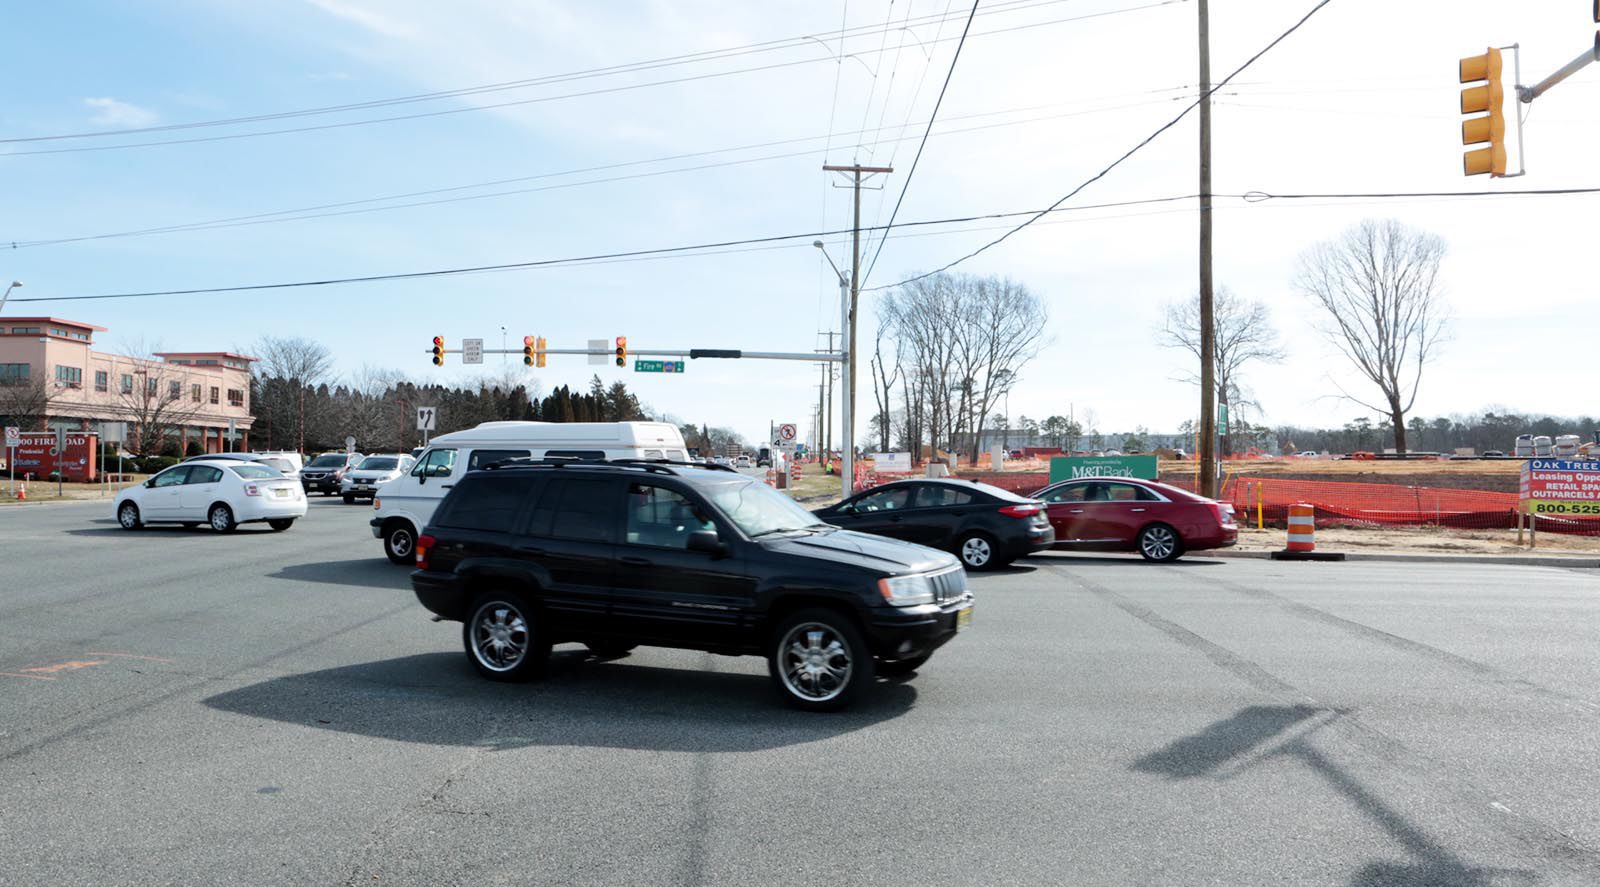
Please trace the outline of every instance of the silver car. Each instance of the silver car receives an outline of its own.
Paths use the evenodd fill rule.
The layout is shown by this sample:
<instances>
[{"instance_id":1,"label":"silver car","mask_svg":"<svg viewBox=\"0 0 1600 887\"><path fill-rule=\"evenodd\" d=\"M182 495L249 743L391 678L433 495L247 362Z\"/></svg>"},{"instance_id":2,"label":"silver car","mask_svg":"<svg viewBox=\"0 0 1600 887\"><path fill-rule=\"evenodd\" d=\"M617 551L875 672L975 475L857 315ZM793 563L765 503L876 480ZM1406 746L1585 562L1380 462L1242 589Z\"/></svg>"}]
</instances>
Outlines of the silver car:
<instances>
[{"instance_id":1,"label":"silver car","mask_svg":"<svg viewBox=\"0 0 1600 887\"><path fill-rule=\"evenodd\" d=\"M340 490L344 503L353 504L359 499L371 499L375 497L377 489L384 483L397 478L409 471L415 460L407 454L376 454L366 456L359 464L345 473L341 480Z\"/></svg>"}]
</instances>

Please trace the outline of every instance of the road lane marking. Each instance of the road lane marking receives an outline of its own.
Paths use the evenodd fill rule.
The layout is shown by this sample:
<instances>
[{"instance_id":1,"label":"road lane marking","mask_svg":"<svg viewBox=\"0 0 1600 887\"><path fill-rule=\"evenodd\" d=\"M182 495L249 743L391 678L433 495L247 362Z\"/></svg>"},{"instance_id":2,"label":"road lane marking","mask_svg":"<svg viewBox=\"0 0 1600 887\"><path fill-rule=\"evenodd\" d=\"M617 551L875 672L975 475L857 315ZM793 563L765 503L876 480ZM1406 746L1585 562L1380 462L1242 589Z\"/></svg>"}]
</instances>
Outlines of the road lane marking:
<instances>
[{"instance_id":1,"label":"road lane marking","mask_svg":"<svg viewBox=\"0 0 1600 887\"><path fill-rule=\"evenodd\" d=\"M87 655L96 656L126 658L171 664L176 662L172 659L124 653L90 651Z\"/></svg>"},{"instance_id":2,"label":"road lane marking","mask_svg":"<svg viewBox=\"0 0 1600 887\"><path fill-rule=\"evenodd\" d=\"M19 678L27 678L36 680L53 681L57 678L42 675L5 672L0 672L0 676L5 676Z\"/></svg>"},{"instance_id":3,"label":"road lane marking","mask_svg":"<svg viewBox=\"0 0 1600 887\"><path fill-rule=\"evenodd\" d=\"M20 670L25 673L36 674L53 674L63 671L75 670L105 664L104 660L73 660L52 665L26 668Z\"/></svg>"}]
</instances>

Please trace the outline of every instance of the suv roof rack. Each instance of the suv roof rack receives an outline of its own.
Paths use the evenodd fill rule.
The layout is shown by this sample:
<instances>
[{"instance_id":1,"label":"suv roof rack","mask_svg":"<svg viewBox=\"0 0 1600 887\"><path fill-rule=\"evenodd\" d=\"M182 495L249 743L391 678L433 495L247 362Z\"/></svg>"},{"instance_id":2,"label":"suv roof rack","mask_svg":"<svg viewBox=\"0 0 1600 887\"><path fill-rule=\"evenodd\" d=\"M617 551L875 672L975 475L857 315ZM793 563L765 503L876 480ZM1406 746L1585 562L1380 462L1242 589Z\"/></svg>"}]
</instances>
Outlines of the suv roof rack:
<instances>
[{"instance_id":1,"label":"suv roof rack","mask_svg":"<svg viewBox=\"0 0 1600 887\"><path fill-rule=\"evenodd\" d=\"M574 466L589 467L602 467L620 469L632 469L664 474L676 474L672 466L726 471L730 473L738 473L726 466L710 466L697 463L667 460L639 459L590 459L574 456L545 456L540 458L528 457L514 457L497 461L483 466L483 470L520 467L540 467L561 468Z\"/></svg>"}]
</instances>

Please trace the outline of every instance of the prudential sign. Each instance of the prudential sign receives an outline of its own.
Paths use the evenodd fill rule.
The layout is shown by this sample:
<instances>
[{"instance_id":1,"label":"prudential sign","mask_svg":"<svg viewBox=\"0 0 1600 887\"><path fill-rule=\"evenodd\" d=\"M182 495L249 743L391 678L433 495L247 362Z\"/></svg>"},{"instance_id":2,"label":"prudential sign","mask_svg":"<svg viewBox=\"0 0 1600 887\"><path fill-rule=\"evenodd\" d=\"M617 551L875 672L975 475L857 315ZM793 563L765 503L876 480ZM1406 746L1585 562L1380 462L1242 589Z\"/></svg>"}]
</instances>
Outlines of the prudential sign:
<instances>
[{"instance_id":1,"label":"prudential sign","mask_svg":"<svg viewBox=\"0 0 1600 887\"><path fill-rule=\"evenodd\" d=\"M1050 461L1050 483L1087 477L1123 477L1156 480L1158 473L1158 459L1153 455L1097 457L1053 457Z\"/></svg>"}]
</instances>

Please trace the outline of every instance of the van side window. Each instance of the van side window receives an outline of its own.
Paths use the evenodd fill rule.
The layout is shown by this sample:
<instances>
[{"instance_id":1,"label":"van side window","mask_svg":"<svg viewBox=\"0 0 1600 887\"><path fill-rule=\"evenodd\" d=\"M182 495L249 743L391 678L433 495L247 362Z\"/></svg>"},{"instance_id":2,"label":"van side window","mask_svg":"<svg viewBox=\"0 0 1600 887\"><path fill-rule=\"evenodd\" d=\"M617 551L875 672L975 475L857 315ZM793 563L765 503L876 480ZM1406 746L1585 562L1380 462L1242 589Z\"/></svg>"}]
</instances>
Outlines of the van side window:
<instances>
[{"instance_id":1,"label":"van side window","mask_svg":"<svg viewBox=\"0 0 1600 887\"><path fill-rule=\"evenodd\" d=\"M421 477L447 477L452 474L457 452L453 449L435 449L429 451L413 470L411 475Z\"/></svg>"},{"instance_id":2,"label":"van side window","mask_svg":"<svg viewBox=\"0 0 1600 887\"><path fill-rule=\"evenodd\" d=\"M467 470L474 471L482 469L501 461L517 458L524 458L530 455L529 450L514 450L474 449L469 456Z\"/></svg>"},{"instance_id":3,"label":"van side window","mask_svg":"<svg viewBox=\"0 0 1600 887\"><path fill-rule=\"evenodd\" d=\"M572 458L591 461L603 461L607 458L605 452L601 450L562 450L556 449L547 451L542 455L546 458Z\"/></svg>"},{"instance_id":4,"label":"van side window","mask_svg":"<svg viewBox=\"0 0 1600 887\"><path fill-rule=\"evenodd\" d=\"M549 535L558 538L595 542L615 542L620 490L611 479L552 479L543 500L549 500L554 494L556 505ZM547 501L540 501L541 510L548 507ZM538 528L538 514L533 525Z\"/></svg>"}]
</instances>

